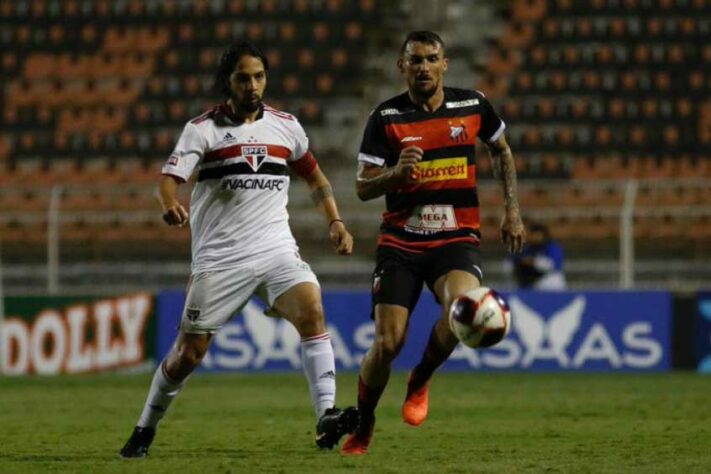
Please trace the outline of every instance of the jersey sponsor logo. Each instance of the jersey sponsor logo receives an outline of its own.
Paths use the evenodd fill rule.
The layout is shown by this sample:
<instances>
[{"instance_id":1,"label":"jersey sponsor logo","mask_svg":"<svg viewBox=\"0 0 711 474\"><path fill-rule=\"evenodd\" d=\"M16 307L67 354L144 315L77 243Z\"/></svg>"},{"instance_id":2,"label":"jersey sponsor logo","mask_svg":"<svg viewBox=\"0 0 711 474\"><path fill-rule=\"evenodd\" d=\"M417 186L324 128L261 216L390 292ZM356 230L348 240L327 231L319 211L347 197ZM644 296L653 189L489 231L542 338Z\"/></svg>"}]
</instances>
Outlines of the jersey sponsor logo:
<instances>
[{"instance_id":1,"label":"jersey sponsor logo","mask_svg":"<svg viewBox=\"0 0 711 474\"><path fill-rule=\"evenodd\" d=\"M450 102L445 102L445 107L448 109L460 108L477 105L479 104L479 100L477 99L471 99L467 100Z\"/></svg>"},{"instance_id":2,"label":"jersey sponsor logo","mask_svg":"<svg viewBox=\"0 0 711 474\"><path fill-rule=\"evenodd\" d=\"M174 154L170 156L167 161L167 164L173 166L177 166L179 162L179 156Z\"/></svg>"},{"instance_id":3,"label":"jersey sponsor logo","mask_svg":"<svg viewBox=\"0 0 711 474\"><path fill-rule=\"evenodd\" d=\"M398 109L390 108L388 109L384 109L380 111L381 116L396 115L400 114L400 112Z\"/></svg>"},{"instance_id":4,"label":"jersey sponsor logo","mask_svg":"<svg viewBox=\"0 0 711 474\"><path fill-rule=\"evenodd\" d=\"M414 212L407 221L405 226L405 230L412 232L424 234L458 229L457 222L453 206L449 205L423 205L415 208Z\"/></svg>"},{"instance_id":5,"label":"jersey sponsor logo","mask_svg":"<svg viewBox=\"0 0 711 474\"><path fill-rule=\"evenodd\" d=\"M401 138L401 143L418 141L422 140L422 137L420 136L407 136L402 139Z\"/></svg>"},{"instance_id":6,"label":"jersey sponsor logo","mask_svg":"<svg viewBox=\"0 0 711 474\"><path fill-rule=\"evenodd\" d=\"M253 171L257 171L266 158L268 149L267 146L249 146L245 145L247 146L242 146L242 155Z\"/></svg>"},{"instance_id":7,"label":"jersey sponsor logo","mask_svg":"<svg viewBox=\"0 0 711 474\"><path fill-rule=\"evenodd\" d=\"M422 162L418 163L412 175L413 179L420 183L438 181L462 179L467 179L467 157L455 157Z\"/></svg>"},{"instance_id":8,"label":"jersey sponsor logo","mask_svg":"<svg viewBox=\"0 0 711 474\"><path fill-rule=\"evenodd\" d=\"M395 115L400 115L414 111L414 109L409 109L401 110L394 108L387 108L389 109L384 109L380 111L381 116L386 117L384 116Z\"/></svg>"},{"instance_id":9,"label":"jersey sponsor logo","mask_svg":"<svg viewBox=\"0 0 711 474\"><path fill-rule=\"evenodd\" d=\"M225 191L246 190L262 190L279 191L283 190L286 184L286 181L278 178L224 178L221 184L221 189Z\"/></svg>"}]
</instances>

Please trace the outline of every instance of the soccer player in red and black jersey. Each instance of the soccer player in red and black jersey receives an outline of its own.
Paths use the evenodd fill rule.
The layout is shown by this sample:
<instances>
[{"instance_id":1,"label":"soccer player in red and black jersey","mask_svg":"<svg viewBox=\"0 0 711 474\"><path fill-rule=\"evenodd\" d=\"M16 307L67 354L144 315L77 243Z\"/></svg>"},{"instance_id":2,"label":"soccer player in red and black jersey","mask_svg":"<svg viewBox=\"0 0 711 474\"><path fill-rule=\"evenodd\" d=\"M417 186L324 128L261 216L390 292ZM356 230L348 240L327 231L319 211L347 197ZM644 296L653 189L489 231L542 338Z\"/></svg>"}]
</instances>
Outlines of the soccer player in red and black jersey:
<instances>
[{"instance_id":1,"label":"soccer player in red and black jersey","mask_svg":"<svg viewBox=\"0 0 711 474\"><path fill-rule=\"evenodd\" d=\"M375 424L375 408L389 378L391 363L404 344L410 315L425 284L432 290L443 309L441 318L435 323L422 359L410 374L406 399L402 408L403 420L416 427L427 418L429 381L433 373L451 354L458 342L448 326L447 311L454 298L480 285L483 277L479 254L480 224L476 182L475 143L477 138L486 143L492 156L495 176L502 184L505 206L501 227L501 238L511 254L519 252L525 243L525 231L520 215L516 191L516 176L513 156L504 136L505 125L481 92L445 87L442 80L448 65L443 40L433 32L417 31L409 34L402 45L398 66L407 83L407 91L382 103L371 114L366 127L359 156L356 189L360 199L367 200L386 195L386 206L378 242L376 267L373 276L372 300L376 332L374 342L362 362L358 389L359 425L342 446L343 454L363 454L367 452Z\"/></svg>"}]
</instances>

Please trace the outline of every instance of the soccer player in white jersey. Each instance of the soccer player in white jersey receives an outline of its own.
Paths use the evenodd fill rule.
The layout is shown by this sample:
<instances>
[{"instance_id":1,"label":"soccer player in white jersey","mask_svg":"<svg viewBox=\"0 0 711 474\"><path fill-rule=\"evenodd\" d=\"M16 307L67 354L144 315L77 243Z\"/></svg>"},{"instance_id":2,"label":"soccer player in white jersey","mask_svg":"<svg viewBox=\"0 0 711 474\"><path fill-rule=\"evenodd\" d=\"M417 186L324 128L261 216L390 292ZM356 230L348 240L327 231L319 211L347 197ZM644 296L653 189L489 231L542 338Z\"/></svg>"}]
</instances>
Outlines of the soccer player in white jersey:
<instances>
[{"instance_id":1,"label":"soccer player in white jersey","mask_svg":"<svg viewBox=\"0 0 711 474\"><path fill-rule=\"evenodd\" d=\"M339 409L334 407L336 386L334 354L324 320L320 290L316 276L300 257L288 223L287 205L290 169L307 182L315 202L325 216L325 226L337 253L346 256L352 252L353 240L340 217L330 185L309 149L307 136L296 118L261 103L267 80L268 62L265 56L250 43L242 42L231 47L223 54L216 78L216 88L227 97L226 101L186 124L175 148L163 168L159 188L164 220L175 227L190 224L192 235L192 269L179 332L172 348L155 373L144 408L132 435L119 454L125 458L145 457L155 434L157 424L183 387L188 376L200 363L215 333L257 293L269 306L269 313L283 317L294 325L302 338L301 355L317 420L316 443L321 448L332 448L344 434L353 430L358 422L355 408ZM177 190L195 171L198 177L191 197L190 214L177 199Z\"/></svg>"}]
</instances>

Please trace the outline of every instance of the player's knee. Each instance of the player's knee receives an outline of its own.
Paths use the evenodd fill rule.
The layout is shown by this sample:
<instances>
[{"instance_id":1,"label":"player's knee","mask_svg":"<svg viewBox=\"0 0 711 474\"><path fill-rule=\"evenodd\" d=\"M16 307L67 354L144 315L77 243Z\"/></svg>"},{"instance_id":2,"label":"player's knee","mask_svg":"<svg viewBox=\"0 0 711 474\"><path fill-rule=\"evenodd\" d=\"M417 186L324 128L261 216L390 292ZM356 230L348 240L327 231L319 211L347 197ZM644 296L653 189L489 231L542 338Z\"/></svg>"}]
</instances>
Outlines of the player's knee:
<instances>
[{"instance_id":1,"label":"player's knee","mask_svg":"<svg viewBox=\"0 0 711 474\"><path fill-rule=\"evenodd\" d=\"M205 355L206 349L195 345L183 345L178 352L178 363L183 371L191 371L199 365Z\"/></svg>"},{"instance_id":2,"label":"player's knee","mask_svg":"<svg viewBox=\"0 0 711 474\"><path fill-rule=\"evenodd\" d=\"M390 335L386 335L376 338L375 344L376 348L376 353L381 362L390 362L396 358L404 344L404 338Z\"/></svg>"},{"instance_id":3,"label":"player's knee","mask_svg":"<svg viewBox=\"0 0 711 474\"><path fill-rule=\"evenodd\" d=\"M320 302L315 302L304 307L296 321L294 321L297 330L302 338L323 334L326 330L324 314L323 308Z\"/></svg>"},{"instance_id":4,"label":"player's knee","mask_svg":"<svg viewBox=\"0 0 711 474\"><path fill-rule=\"evenodd\" d=\"M476 286L464 286L450 291L447 291L442 299L442 307L443 313L446 317L448 314L449 308L451 308L452 303L460 296L465 294L472 289L476 288Z\"/></svg>"},{"instance_id":5,"label":"player's knee","mask_svg":"<svg viewBox=\"0 0 711 474\"><path fill-rule=\"evenodd\" d=\"M442 301L442 309L444 314L447 315L449 310L449 309L454 301L461 294L454 294L446 298L445 297ZM460 293L464 295L464 292Z\"/></svg>"}]
</instances>

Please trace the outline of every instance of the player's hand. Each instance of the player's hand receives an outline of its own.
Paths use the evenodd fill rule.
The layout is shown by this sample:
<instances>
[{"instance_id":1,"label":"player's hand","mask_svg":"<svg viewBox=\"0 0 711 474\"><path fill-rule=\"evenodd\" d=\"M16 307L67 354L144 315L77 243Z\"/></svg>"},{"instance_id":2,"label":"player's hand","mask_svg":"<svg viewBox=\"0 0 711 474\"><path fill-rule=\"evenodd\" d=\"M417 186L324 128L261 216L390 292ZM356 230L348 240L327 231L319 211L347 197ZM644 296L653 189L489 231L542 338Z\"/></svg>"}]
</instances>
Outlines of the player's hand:
<instances>
[{"instance_id":1,"label":"player's hand","mask_svg":"<svg viewBox=\"0 0 711 474\"><path fill-rule=\"evenodd\" d=\"M168 205L164 205L163 220L169 225L182 227L187 223L189 219L189 215L187 211L178 201L174 201L174 202Z\"/></svg>"},{"instance_id":2,"label":"player's hand","mask_svg":"<svg viewBox=\"0 0 711 474\"><path fill-rule=\"evenodd\" d=\"M403 149L400 154L398 162L395 167L394 172L394 176L401 182L407 184L415 182L414 172L418 162L422 160L424 152L420 147L411 146Z\"/></svg>"},{"instance_id":3,"label":"player's hand","mask_svg":"<svg viewBox=\"0 0 711 474\"><path fill-rule=\"evenodd\" d=\"M353 248L353 237L347 230L342 221L336 221L331 224L329 231L331 241L337 253L341 255L351 255Z\"/></svg>"},{"instance_id":4,"label":"player's hand","mask_svg":"<svg viewBox=\"0 0 711 474\"><path fill-rule=\"evenodd\" d=\"M502 219L501 226L501 239L510 254L521 253L526 242L526 234L524 225L519 214L518 210L508 210Z\"/></svg>"}]
</instances>

